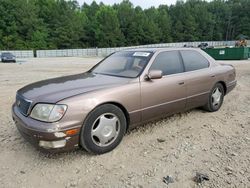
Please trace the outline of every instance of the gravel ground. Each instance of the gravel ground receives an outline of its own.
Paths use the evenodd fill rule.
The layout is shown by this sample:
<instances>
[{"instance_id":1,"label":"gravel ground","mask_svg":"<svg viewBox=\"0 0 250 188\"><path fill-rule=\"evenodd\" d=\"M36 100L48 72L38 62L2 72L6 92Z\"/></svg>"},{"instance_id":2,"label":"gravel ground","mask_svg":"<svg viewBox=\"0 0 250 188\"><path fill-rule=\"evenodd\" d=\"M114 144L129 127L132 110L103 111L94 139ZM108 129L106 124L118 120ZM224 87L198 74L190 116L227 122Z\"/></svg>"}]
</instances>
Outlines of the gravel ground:
<instances>
[{"instance_id":1,"label":"gravel ground","mask_svg":"<svg viewBox=\"0 0 250 188\"><path fill-rule=\"evenodd\" d=\"M16 90L29 83L44 79L83 72L100 60L92 58L45 58L43 59L23 59L14 64L0 64L0 149L0 187L8 188L25 187L131 187L153 187L157 188L166 187L223 187L250 187L250 61L227 61L236 67L238 83L237 87L227 96L221 109L214 113L209 113L196 109L169 117L158 121L141 126L129 132L118 147L111 152L100 156L91 155L81 150L53 155L47 155L38 151L21 137L16 129L11 117L11 106L14 101ZM192 180L198 171L209 176L209 181L205 181L198 185ZM167 185L162 180L167 176L173 181Z\"/></svg>"}]
</instances>

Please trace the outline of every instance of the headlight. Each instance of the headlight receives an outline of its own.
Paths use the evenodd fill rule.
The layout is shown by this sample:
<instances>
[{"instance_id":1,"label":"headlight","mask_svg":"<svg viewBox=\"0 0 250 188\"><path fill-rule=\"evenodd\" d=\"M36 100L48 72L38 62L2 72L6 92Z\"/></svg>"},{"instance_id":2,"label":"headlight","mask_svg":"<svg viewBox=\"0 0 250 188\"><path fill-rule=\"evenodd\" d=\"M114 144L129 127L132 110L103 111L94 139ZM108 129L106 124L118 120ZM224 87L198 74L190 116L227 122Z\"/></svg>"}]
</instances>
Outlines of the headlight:
<instances>
[{"instance_id":1,"label":"headlight","mask_svg":"<svg viewBox=\"0 0 250 188\"><path fill-rule=\"evenodd\" d=\"M67 109L67 107L66 105L56 104L57 105L49 104L36 104L31 113L30 117L31 117L38 120L48 122L53 122L57 121L61 119L65 113Z\"/></svg>"}]
</instances>

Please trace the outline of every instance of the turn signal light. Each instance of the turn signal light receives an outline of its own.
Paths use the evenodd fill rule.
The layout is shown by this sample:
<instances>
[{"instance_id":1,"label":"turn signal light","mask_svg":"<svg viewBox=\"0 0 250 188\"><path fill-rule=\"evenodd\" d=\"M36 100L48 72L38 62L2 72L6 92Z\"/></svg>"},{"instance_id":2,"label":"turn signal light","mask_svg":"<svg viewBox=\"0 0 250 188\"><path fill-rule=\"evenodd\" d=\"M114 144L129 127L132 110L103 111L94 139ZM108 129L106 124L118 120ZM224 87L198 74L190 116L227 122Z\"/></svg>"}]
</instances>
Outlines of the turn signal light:
<instances>
[{"instance_id":1,"label":"turn signal light","mask_svg":"<svg viewBox=\"0 0 250 188\"><path fill-rule=\"evenodd\" d=\"M65 132L67 136L74 135L78 133L78 129L70 129L72 130L68 130Z\"/></svg>"}]
</instances>

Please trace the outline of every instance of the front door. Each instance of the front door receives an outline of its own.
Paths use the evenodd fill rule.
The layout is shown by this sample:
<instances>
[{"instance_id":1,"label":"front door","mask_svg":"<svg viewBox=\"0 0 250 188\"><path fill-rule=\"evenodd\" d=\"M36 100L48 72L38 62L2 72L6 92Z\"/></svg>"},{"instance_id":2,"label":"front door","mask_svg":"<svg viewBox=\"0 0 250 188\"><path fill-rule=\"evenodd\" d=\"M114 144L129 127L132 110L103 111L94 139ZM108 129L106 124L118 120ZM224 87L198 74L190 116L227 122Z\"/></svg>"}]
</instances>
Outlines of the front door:
<instances>
[{"instance_id":1,"label":"front door","mask_svg":"<svg viewBox=\"0 0 250 188\"><path fill-rule=\"evenodd\" d=\"M183 64L181 60L180 55L178 51L167 51L163 52L160 52L156 57L151 66L148 70L161 70L164 76L160 79L154 79L148 80L142 79L140 85L141 83L141 93L142 115L142 121L145 121L167 115L175 113L185 109L186 101L186 88L184 68Z\"/></svg>"}]
</instances>

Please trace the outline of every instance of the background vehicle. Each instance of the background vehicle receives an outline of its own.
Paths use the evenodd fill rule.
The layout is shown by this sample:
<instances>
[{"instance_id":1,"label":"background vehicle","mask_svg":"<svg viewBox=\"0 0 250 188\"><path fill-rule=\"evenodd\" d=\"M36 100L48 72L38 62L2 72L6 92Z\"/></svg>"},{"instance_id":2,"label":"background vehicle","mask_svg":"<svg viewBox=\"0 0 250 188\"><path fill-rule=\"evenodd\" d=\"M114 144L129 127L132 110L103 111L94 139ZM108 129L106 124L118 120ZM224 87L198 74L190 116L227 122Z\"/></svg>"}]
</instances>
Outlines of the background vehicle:
<instances>
[{"instance_id":1,"label":"background vehicle","mask_svg":"<svg viewBox=\"0 0 250 188\"><path fill-rule=\"evenodd\" d=\"M3 52L1 55L1 61L4 62L16 62L16 58L12 53L8 52Z\"/></svg>"},{"instance_id":2,"label":"background vehicle","mask_svg":"<svg viewBox=\"0 0 250 188\"><path fill-rule=\"evenodd\" d=\"M49 150L58 149L71 149L80 145L90 152L100 154L110 151L116 147L121 141L124 135L128 129L145 122L153 120L190 109L198 107L202 107L208 111L213 112L219 110L223 102L224 96L234 88L236 84L234 67L227 65L223 65L219 64L212 58L200 49L180 48L172 48L163 49L154 48L150 49L138 49L116 52L103 60L86 73L47 80L31 84L17 91L17 96L15 104L13 106L13 118L17 125L18 130L26 137L38 146Z\"/></svg>"}]
</instances>

